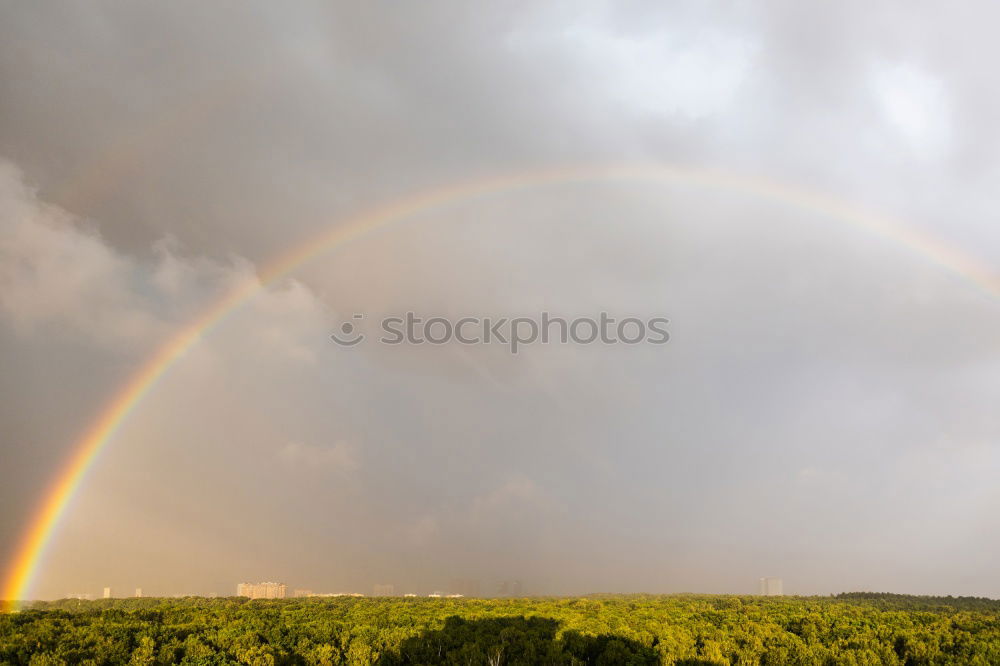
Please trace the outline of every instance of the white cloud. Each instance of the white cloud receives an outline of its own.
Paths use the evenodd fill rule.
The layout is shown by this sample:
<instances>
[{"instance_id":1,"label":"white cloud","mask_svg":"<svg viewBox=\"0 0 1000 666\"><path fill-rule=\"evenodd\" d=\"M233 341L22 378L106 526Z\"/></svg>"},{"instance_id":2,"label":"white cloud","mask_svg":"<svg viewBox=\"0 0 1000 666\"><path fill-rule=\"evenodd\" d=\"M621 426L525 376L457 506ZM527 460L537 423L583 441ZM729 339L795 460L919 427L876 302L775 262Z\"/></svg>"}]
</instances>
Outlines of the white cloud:
<instances>
[{"instance_id":1,"label":"white cloud","mask_svg":"<svg viewBox=\"0 0 1000 666\"><path fill-rule=\"evenodd\" d=\"M929 73L913 65L880 63L871 69L871 85L879 102L884 116L889 125L916 155L927 158L940 156L951 144L951 113L948 95L943 83Z\"/></svg>"},{"instance_id":2,"label":"white cloud","mask_svg":"<svg viewBox=\"0 0 1000 666\"><path fill-rule=\"evenodd\" d=\"M0 310L21 332L30 332L37 326L48 324L64 329L72 335L84 334L90 338L118 344L124 341L149 339L157 329L158 319L141 308L138 296L129 286L133 284L137 267L133 262L109 249L97 234L87 229L63 210L39 201L35 192L26 185L18 168L9 162L0 161Z\"/></svg>"},{"instance_id":3,"label":"white cloud","mask_svg":"<svg viewBox=\"0 0 1000 666\"><path fill-rule=\"evenodd\" d=\"M750 70L756 48L745 35L734 35L720 29L701 27L696 30L687 25L660 26L655 30L640 33L615 31L603 11L586 14L574 23L559 30L558 34L522 32L515 33L507 40L511 49L550 59L554 56L574 60L579 78L577 82L587 95L640 114L677 115L694 120L727 109Z\"/></svg>"}]
</instances>

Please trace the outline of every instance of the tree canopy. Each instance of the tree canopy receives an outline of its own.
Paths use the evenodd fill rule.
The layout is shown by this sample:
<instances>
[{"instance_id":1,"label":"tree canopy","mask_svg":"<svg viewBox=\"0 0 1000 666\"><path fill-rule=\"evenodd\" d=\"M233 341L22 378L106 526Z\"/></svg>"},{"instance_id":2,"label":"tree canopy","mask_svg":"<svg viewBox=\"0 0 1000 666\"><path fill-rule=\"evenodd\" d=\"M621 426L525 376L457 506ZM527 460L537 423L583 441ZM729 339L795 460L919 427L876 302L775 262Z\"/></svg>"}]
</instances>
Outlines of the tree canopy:
<instances>
[{"instance_id":1,"label":"tree canopy","mask_svg":"<svg viewBox=\"0 0 1000 666\"><path fill-rule=\"evenodd\" d=\"M0 614L0 663L7 664L332 664L484 664L513 666L523 664L658 664L873 664L1000 664L1000 602L987 599L853 593L829 597L799 597L595 595L573 598L486 599L365 598L314 598L274 600L184 598L38 602L19 612Z\"/></svg>"}]
</instances>

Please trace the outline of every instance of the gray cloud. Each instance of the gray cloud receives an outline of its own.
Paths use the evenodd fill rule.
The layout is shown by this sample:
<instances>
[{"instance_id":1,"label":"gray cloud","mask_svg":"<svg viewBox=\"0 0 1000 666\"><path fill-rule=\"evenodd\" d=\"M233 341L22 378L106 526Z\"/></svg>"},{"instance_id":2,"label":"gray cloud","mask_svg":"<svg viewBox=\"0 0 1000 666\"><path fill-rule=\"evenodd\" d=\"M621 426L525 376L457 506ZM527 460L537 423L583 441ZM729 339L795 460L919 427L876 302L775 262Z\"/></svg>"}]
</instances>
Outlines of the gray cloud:
<instances>
[{"instance_id":1,"label":"gray cloud","mask_svg":"<svg viewBox=\"0 0 1000 666\"><path fill-rule=\"evenodd\" d=\"M999 311L996 298L903 247L812 212L731 192L628 182L570 183L494 193L431 210L310 262L265 289L207 333L134 410L91 473L62 526L35 589L42 598L109 585L157 593L229 591L238 578L281 578L294 587L366 592L375 581L426 592L455 578L524 579L530 592L752 590L758 575L782 575L788 591L810 593L862 588L999 596L1000 580L983 554L995 548ZM375 204L442 183L561 164L640 160L712 166L802 185L893 216L995 267L1000 259L995 213L997 87L983 68L995 58L988 5L969 15L850 3L821 8L778 2L749 6L705 3L467 7L450 4L212 8L193 4L69 7L46 3L5 7L0 31L0 313L3 541L12 544L58 464L126 378L172 333L286 249ZM450 316L619 313L670 316L672 341L665 347L537 346L513 357L498 347L336 347L327 334L355 312L377 317L409 310Z\"/></svg>"}]
</instances>

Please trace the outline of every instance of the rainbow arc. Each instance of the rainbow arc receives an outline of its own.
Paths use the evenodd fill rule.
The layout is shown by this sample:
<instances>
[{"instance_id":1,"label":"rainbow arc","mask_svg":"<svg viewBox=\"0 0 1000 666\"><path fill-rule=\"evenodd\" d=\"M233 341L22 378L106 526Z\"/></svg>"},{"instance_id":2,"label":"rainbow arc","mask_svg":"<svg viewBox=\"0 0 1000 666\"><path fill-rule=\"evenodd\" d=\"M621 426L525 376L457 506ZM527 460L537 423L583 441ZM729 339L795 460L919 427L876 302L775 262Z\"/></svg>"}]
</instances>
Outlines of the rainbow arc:
<instances>
[{"instance_id":1,"label":"rainbow arc","mask_svg":"<svg viewBox=\"0 0 1000 666\"><path fill-rule=\"evenodd\" d=\"M961 276L991 296L1000 296L1000 281L994 273L967 254L909 226L825 194L766 179L712 169L661 164L573 166L516 173L504 176L468 181L418 193L373 208L334 225L331 229L277 257L260 269L256 278L237 286L158 348L117 392L77 442L46 492L16 547L14 557L6 569L1 595L13 608L17 600L27 598L59 524L92 467L127 417L183 355L224 318L269 284L315 258L372 233L434 209L483 196L560 184L617 181L662 183L733 192L816 213L892 241Z\"/></svg>"}]
</instances>

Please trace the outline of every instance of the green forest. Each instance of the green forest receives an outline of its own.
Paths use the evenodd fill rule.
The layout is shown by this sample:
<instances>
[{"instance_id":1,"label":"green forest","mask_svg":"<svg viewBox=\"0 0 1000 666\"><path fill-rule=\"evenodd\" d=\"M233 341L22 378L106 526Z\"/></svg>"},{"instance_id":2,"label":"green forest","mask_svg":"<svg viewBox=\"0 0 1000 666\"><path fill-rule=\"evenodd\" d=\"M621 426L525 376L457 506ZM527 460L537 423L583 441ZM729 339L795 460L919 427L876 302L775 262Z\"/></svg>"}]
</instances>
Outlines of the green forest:
<instances>
[{"instance_id":1,"label":"green forest","mask_svg":"<svg viewBox=\"0 0 1000 666\"><path fill-rule=\"evenodd\" d=\"M919 597L887 594L851 593L828 597L801 597L596 595L572 598L477 599L376 598L315 598L268 600L187 598L36 602L19 612L0 614L0 664L377 664L387 666L407 664L669 664L686 665L731 664L1000 664L1000 601L965 597Z\"/></svg>"}]
</instances>

